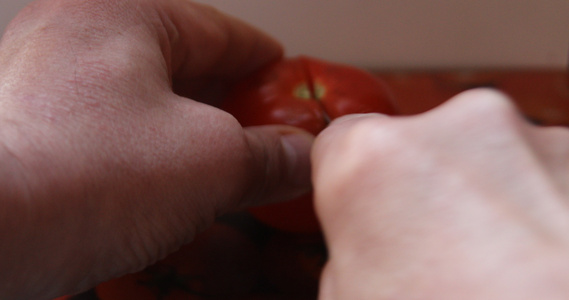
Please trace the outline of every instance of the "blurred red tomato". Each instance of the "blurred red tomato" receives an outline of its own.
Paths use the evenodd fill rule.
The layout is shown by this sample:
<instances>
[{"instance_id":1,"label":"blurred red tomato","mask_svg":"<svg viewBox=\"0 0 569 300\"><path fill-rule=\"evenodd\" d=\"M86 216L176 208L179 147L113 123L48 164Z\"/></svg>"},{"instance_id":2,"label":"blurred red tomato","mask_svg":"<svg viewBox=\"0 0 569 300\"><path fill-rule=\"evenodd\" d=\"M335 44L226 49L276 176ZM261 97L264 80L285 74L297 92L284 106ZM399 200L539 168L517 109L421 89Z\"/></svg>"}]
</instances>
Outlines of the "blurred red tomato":
<instances>
[{"instance_id":1,"label":"blurred red tomato","mask_svg":"<svg viewBox=\"0 0 569 300\"><path fill-rule=\"evenodd\" d=\"M295 126L317 134L326 127L331 120L347 114L376 112L393 115L395 111L390 94L383 82L372 74L356 68L306 57L301 57L278 61L255 73L236 85L221 108L231 113L244 126L251 126L271 124L285 124ZM311 202L312 197L309 195L290 202L253 208L251 212L261 221L278 229L293 232L316 232L320 230Z\"/></svg>"}]
</instances>

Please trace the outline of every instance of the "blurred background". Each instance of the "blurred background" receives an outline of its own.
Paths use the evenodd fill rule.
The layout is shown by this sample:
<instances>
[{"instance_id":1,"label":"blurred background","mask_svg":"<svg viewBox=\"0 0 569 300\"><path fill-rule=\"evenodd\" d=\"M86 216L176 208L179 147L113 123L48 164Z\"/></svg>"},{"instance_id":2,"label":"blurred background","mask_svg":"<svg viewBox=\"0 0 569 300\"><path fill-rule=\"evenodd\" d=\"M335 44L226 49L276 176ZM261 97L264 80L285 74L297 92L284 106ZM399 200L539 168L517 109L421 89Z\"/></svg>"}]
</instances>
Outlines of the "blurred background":
<instances>
[{"instance_id":1,"label":"blurred background","mask_svg":"<svg viewBox=\"0 0 569 300\"><path fill-rule=\"evenodd\" d=\"M483 0L469 1L447 0L226 0L199 0L265 30L283 43L289 56L304 54L363 67L378 69L432 69L467 68L566 68L569 55L569 0ZM3 33L7 24L30 0L0 0L0 29Z\"/></svg>"}]
</instances>

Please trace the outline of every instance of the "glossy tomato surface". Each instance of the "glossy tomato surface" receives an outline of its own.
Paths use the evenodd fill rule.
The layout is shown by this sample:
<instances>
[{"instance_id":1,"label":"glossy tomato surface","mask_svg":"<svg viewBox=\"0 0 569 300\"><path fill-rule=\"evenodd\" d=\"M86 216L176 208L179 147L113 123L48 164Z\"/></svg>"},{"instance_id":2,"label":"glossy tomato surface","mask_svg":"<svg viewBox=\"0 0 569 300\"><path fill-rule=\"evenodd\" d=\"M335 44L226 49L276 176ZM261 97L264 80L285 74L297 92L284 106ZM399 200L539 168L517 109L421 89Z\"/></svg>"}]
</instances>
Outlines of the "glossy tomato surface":
<instances>
[{"instance_id":1,"label":"glossy tomato surface","mask_svg":"<svg viewBox=\"0 0 569 300\"><path fill-rule=\"evenodd\" d=\"M251 126L273 124L284 124L299 127L315 135L322 131L333 119L348 114L377 112L385 114L396 114L390 92L382 81L370 73L353 67L324 61L307 57L280 60L253 74L238 84L228 96L222 108L230 113L244 126ZM320 230L313 208L311 195L306 195L298 199L288 202L252 208L250 212L261 221L278 229L291 232L316 232Z\"/></svg>"}]
</instances>

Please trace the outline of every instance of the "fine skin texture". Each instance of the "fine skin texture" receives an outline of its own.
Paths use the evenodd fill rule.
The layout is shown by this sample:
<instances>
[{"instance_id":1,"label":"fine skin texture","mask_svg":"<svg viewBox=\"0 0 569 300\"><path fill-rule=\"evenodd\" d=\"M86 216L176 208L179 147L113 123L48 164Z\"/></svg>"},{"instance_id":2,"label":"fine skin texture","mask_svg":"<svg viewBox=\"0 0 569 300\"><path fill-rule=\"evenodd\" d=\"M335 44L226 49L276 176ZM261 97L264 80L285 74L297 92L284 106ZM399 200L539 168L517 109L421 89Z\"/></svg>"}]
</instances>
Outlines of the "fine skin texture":
<instances>
[{"instance_id":1,"label":"fine skin texture","mask_svg":"<svg viewBox=\"0 0 569 300\"><path fill-rule=\"evenodd\" d=\"M0 43L0 299L48 299L85 290L102 281L141 269L190 241L222 213L265 201L277 201L303 194L310 189L310 150L314 137L299 130L279 125L243 129L233 117L215 107L226 86L283 55L279 44L261 32L208 7L182 0L41 0L26 8L11 24ZM561 128L537 128L525 122L504 95L477 89L461 95L435 110L414 117L352 116L337 120L316 139L311 158L317 209L331 254L321 281L320 299L566 299L569 294L569 199L569 132Z\"/></svg>"},{"instance_id":2,"label":"fine skin texture","mask_svg":"<svg viewBox=\"0 0 569 300\"><path fill-rule=\"evenodd\" d=\"M0 246L0 299L46 299L85 290L102 281L141 269L188 242L222 213L262 202L277 201L303 194L310 190L309 150L314 137L300 130L284 126L257 127L244 130L232 116L210 105L218 102L225 85L282 56L281 46L267 35L209 7L182 0L107 0L45 0L34 3L23 10L9 26L0 45Z\"/></svg>"},{"instance_id":3,"label":"fine skin texture","mask_svg":"<svg viewBox=\"0 0 569 300\"><path fill-rule=\"evenodd\" d=\"M394 118L380 115L354 115L338 119L317 137L312 154L316 208L324 229L330 254L321 282L320 299L567 299L569 290L569 130L560 127L539 128L529 124L521 118L508 98L497 92L486 90L472 90L459 95L440 107L418 116Z\"/></svg>"}]
</instances>

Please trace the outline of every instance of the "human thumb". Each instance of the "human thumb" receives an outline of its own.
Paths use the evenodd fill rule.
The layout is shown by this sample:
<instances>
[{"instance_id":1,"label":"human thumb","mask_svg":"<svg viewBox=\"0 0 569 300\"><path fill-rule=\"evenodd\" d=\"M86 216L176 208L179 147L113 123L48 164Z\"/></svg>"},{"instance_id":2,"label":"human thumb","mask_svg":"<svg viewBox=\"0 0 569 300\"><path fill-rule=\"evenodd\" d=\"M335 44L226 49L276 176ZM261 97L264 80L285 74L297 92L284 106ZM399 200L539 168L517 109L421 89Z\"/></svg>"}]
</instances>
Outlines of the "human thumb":
<instances>
[{"instance_id":1,"label":"human thumb","mask_svg":"<svg viewBox=\"0 0 569 300\"><path fill-rule=\"evenodd\" d=\"M242 202L245 205L254 205L270 203L291 199L311 191L311 176L310 153L313 142L314 136L298 128L281 125L266 125L245 128L245 134L251 155L249 171L250 175Z\"/></svg>"}]
</instances>

